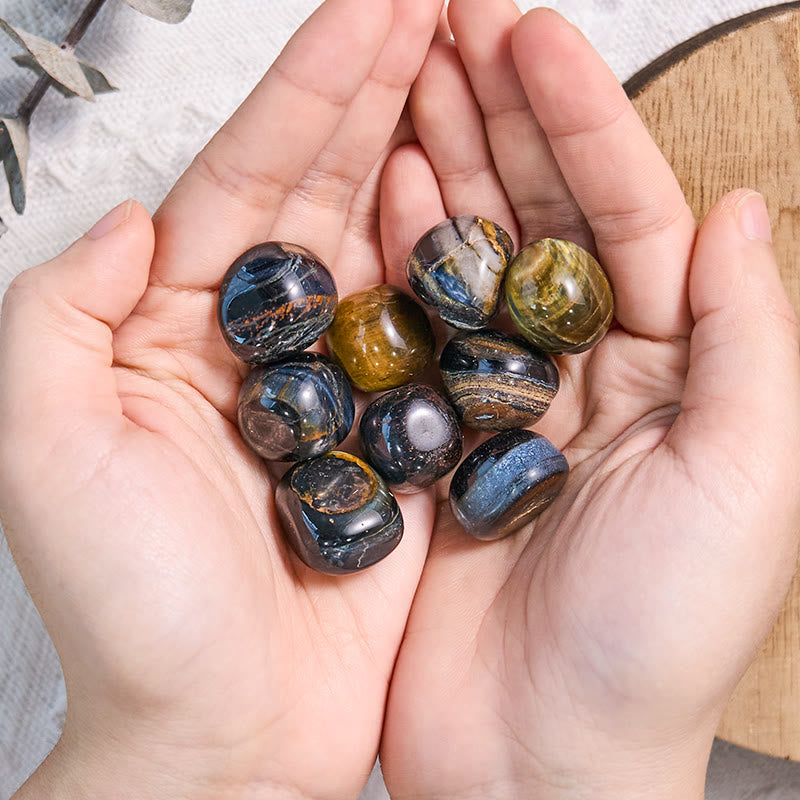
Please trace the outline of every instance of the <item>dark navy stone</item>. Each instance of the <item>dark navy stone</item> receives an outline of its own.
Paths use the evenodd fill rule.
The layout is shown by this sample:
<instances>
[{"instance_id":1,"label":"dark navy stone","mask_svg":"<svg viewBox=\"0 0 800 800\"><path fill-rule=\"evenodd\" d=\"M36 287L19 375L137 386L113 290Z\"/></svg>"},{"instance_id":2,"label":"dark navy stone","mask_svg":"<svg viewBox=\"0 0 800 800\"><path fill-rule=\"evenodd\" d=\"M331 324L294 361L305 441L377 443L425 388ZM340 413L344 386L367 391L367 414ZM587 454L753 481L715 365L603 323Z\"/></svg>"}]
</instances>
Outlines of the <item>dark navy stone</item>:
<instances>
[{"instance_id":1,"label":"dark navy stone","mask_svg":"<svg viewBox=\"0 0 800 800\"><path fill-rule=\"evenodd\" d=\"M332 322L338 300L334 280L326 267L314 254L302 247L279 242L268 242L251 248L233 263L224 277L219 293L218 321L226 343L238 358L248 363L265 364L303 350L317 340Z\"/></svg>"},{"instance_id":2,"label":"dark navy stone","mask_svg":"<svg viewBox=\"0 0 800 800\"><path fill-rule=\"evenodd\" d=\"M522 429L512 429L496 434L478 447L463 461L453 476L450 489L450 504L456 520L475 538L483 540L499 539L524 526L548 507L559 493L567 478L568 464L562 453L544 436Z\"/></svg>"},{"instance_id":3,"label":"dark navy stone","mask_svg":"<svg viewBox=\"0 0 800 800\"><path fill-rule=\"evenodd\" d=\"M513 255L513 243L508 233L496 224L476 216L463 215L453 217L434 227L420 238L407 261L406 270L409 285L421 300L436 309L443 320L454 327L469 330L485 327L497 312L504 273Z\"/></svg>"},{"instance_id":4,"label":"dark navy stone","mask_svg":"<svg viewBox=\"0 0 800 800\"><path fill-rule=\"evenodd\" d=\"M399 544L403 531L403 520L398 504L382 479L369 465L352 455L337 451L331 451L321 456L295 464L283 477L276 488L276 506L287 541L302 561L313 570L328 574L346 574L364 569L387 556Z\"/></svg>"},{"instance_id":5,"label":"dark navy stone","mask_svg":"<svg viewBox=\"0 0 800 800\"><path fill-rule=\"evenodd\" d=\"M430 387L419 384L408 384L382 394L364 410L359 427L359 433L365 458L387 482L393 491L409 493L420 491L432 485L456 466L462 454L462 436L457 416L444 397Z\"/></svg>"},{"instance_id":6,"label":"dark navy stone","mask_svg":"<svg viewBox=\"0 0 800 800\"><path fill-rule=\"evenodd\" d=\"M354 418L354 406L351 388L342 369L326 357L315 353L302 353L295 356L253 370L243 383L239 395L237 416L240 431L246 443L262 457L269 460L296 461L320 455L343 441L351 429Z\"/></svg>"},{"instance_id":7,"label":"dark navy stone","mask_svg":"<svg viewBox=\"0 0 800 800\"><path fill-rule=\"evenodd\" d=\"M440 368L445 390L464 424L478 429L495 431L528 426L537 421L548 409L559 388L559 372L551 358L521 337L490 329L459 333L446 344L440 358Z\"/></svg>"}]
</instances>

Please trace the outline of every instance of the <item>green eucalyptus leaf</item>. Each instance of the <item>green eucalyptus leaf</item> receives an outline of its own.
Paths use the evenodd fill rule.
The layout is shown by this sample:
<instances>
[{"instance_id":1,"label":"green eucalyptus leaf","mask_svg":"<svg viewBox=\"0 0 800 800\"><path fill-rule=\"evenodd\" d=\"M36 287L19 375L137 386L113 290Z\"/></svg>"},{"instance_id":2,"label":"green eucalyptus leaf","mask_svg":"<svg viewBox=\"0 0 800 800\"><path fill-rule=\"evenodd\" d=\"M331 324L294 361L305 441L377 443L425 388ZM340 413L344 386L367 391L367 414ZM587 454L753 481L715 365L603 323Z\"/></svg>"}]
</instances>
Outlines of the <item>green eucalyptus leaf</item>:
<instances>
[{"instance_id":1,"label":"green eucalyptus leaf","mask_svg":"<svg viewBox=\"0 0 800 800\"><path fill-rule=\"evenodd\" d=\"M86 77L91 88L95 94L99 94L118 91L118 88L110 83L106 77L96 68L81 61L79 61L80 66ZM29 54L13 56L13 60L20 66L31 70L38 76L44 74L44 72L36 60ZM53 86L67 98L78 96L67 87L54 80Z\"/></svg>"},{"instance_id":2,"label":"green eucalyptus leaf","mask_svg":"<svg viewBox=\"0 0 800 800\"><path fill-rule=\"evenodd\" d=\"M138 11L161 21L174 24L182 21L189 13L192 6L193 0L125 0L130 6Z\"/></svg>"},{"instance_id":3,"label":"green eucalyptus leaf","mask_svg":"<svg viewBox=\"0 0 800 800\"><path fill-rule=\"evenodd\" d=\"M75 94L87 100L94 100L94 94L88 80L81 67L80 63L73 53L46 39L36 36L11 25L4 20L0 18L0 26L16 43L25 48L43 70L59 84L67 88Z\"/></svg>"},{"instance_id":4,"label":"green eucalyptus leaf","mask_svg":"<svg viewBox=\"0 0 800 800\"><path fill-rule=\"evenodd\" d=\"M0 158L2 158L8 182L13 208L20 214L24 213L26 199L25 190L26 173L29 148L29 138L27 124L21 120L13 117L0 117Z\"/></svg>"}]
</instances>

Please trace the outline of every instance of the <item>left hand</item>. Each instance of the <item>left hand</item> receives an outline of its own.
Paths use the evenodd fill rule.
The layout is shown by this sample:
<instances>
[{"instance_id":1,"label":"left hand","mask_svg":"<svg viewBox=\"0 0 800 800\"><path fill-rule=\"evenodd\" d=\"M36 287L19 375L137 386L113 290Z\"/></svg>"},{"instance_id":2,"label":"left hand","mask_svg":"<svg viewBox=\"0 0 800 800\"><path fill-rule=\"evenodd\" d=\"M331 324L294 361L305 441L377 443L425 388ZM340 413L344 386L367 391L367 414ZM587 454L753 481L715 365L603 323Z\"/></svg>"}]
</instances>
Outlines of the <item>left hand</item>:
<instances>
[{"instance_id":1,"label":"left hand","mask_svg":"<svg viewBox=\"0 0 800 800\"><path fill-rule=\"evenodd\" d=\"M450 214L478 214L501 224L522 245L548 235L572 239L597 252L615 290L617 326L587 354L557 357L562 389L537 428L564 451L572 470L560 498L528 527L501 541L474 542L455 524L445 499L440 504L433 540L395 669L381 754L387 784L394 798L528 797L540 800L702 799L709 750L722 709L778 612L795 564L800 498L800 368L796 322L774 262L764 204L754 192L735 191L715 206L698 230L680 187L615 78L583 36L554 12L540 8L522 18L511 0L450 0L449 17L455 40L435 43L411 95L412 116L421 144L399 148L386 167L382 196L383 236L389 268L399 271L417 236Z\"/></svg>"}]
</instances>

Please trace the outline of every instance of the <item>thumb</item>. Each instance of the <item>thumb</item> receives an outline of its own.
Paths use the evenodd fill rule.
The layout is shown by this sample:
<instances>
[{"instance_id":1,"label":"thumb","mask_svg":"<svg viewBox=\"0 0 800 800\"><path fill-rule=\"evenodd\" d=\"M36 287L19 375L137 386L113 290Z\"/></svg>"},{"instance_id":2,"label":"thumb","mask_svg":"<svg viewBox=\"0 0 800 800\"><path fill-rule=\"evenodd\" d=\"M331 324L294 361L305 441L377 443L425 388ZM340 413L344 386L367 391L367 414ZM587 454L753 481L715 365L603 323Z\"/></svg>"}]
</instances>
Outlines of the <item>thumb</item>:
<instances>
[{"instance_id":1,"label":"thumb","mask_svg":"<svg viewBox=\"0 0 800 800\"><path fill-rule=\"evenodd\" d=\"M18 472L26 463L30 469L42 468L59 443L80 429L97 433L103 425L123 424L112 367L113 359L112 333L130 314L146 288L153 249L153 226L145 209L133 201L126 201L108 214L61 255L44 264L21 273L6 291L0 316L0 485L9 474L20 477Z\"/></svg>"},{"instance_id":2,"label":"thumb","mask_svg":"<svg viewBox=\"0 0 800 800\"><path fill-rule=\"evenodd\" d=\"M755 548L769 544L767 549L791 569L798 514L800 459L800 362L797 319L783 287L771 243L770 223L762 196L743 188L727 195L712 208L700 229L693 254L689 281L690 305L695 322L690 343L690 362L680 413L666 441L696 482L707 480L706 491L724 514L759 516L743 521L742 530L763 531L770 541L750 542Z\"/></svg>"}]
</instances>

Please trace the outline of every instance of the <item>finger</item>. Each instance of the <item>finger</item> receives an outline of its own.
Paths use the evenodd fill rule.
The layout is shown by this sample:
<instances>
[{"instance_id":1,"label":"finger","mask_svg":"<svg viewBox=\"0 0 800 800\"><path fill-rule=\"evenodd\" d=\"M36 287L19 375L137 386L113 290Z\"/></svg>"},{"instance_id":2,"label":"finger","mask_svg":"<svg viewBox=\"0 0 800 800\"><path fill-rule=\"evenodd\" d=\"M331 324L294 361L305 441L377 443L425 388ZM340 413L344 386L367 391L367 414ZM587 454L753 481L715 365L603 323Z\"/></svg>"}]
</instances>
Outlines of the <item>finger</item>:
<instances>
[{"instance_id":1,"label":"finger","mask_svg":"<svg viewBox=\"0 0 800 800\"><path fill-rule=\"evenodd\" d=\"M691 476L719 475L718 482L709 488L712 495L721 487L735 485L736 508L746 508L754 492L768 492L769 502L762 497L749 505L763 515L754 528L770 536L795 530L798 500L797 475L800 469L800 371L797 320L784 291L769 239L769 220L760 194L740 189L726 196L713 208L700 229L692 261L689 285L692 312L697 320L691 338L690 364L680 413L665 443L679 456ZM770 542L771 552L780 552L780 542ZM726 512L735 514L728 497ZM746 529L748 520L740 520Z\"/></svg>"},{"instance_id":2,"label":"finger","mask_svg":"<svg viewBox=\"0 0 800 800\"><path fill-rule=\"evenodd\" d=\"M388 160L395 151L417 140L406 104L395 132L367 178L354 196L340 244L336 268L337 285L341 296L373 284L391 282L387 279L380 236L380 191L382 175ZM340 265L346 265L343 270Z\"/></svg>"},{"instance_id":3,"label":"finger","mask_svg":"<svg viewBox=\"0 0 800 800\"><path fill-rule=\"evenodd\" d=\"M466 70L475 97L480 106L495 166L519 222L523 244L551 236L570 239L586 247L592 247L592 237L585 219L567 186L545 136L532 111L512 58L511 45L512 31L521 14L513 0L495 0L492 9L492 25L485 25L486 0L452 0L449 6L449 17L459 54Z\"/></svg>"},{"instance_id":4,"label":"finger","mask_svg":"<svg viewBox=\"0 0 800 800\"><path fill-rule=\"evenodd\" d=\"M394 0L394 19L391 32L369 76L353 100L333 135L281 206L270 232L270 238L286 240L306 245L333 266L340 248L342 235L349 218L354 198L380 159L401 117L411 84L419 71L433 35L440 8L440 0ZM354 287L380 282L380 262L365 263L364 275L353 269L352 253L344 253L349 269L336 277L342 279L342 292L347 293L348 282Z\"/></svg>"},{"instance_id":5,"label":"finger","mask_svg":"<svg viewBox=\"0 0 800 800\"><path fill-rule=\"evenodd\" d=\"M410 144L398 149L390 156L383 171L380 200L380 230L384 261L386 266L386 282L400 287L407 286L405 267L408 258L416 242L424 233L447 217L436 176L422 148L416 144Z\"/></svg>"},{"instance_id":6,"label":"finger","mask_svg":"<svg viewBox=\"0 0 800 800\"><path fill-rule=\"evenodd\" d=\"M327 0L301 27L249 97L200 154L172 190L155 217L159 243L154 262L154 281L166 285L193 289L217 287L227 266L248 247L265 239L280 204L306 172L335 131L372 70L391 29L392 9L390 0Z\"/></svg>"},{"instance_id":7,"label":"finger","mask_svg":"<svg viewBox=\"0 0 800 800\"><path fill-rule=\"evenodd\" d=\"M77 431L89 458L102 459L104 447L96 446L98 440L119 433L124 422L113 371L112 331L130 314L146 287L153 247L153 228L146 210L130 200L110 212L95 228L50 262L22 273L14 280L4 298L0 326L0 484L14 485L26 468L33 471L27 477L43 474L48 456ZM26 459L15 456L25 451ZM40 444L38 453L32 441Z\"/></svg>"},{"instance_id":8,"label":"finger","mask_svg":"<svg viewBox=\"0 0 800 800\"><path fill-rule=\"evenodd\" d=\"M518 241L516 220L496 171L484 128L481 113L454 45L447 42L434 42L410 96L411 115L417 134L436 175L448 216L471 214L484 217L502 226Z\"/></svg>"},{"instance_id":9,"label":"finger","mask_svg":"<svg viewBox=\"0 0 800 800\"><path fill-rule=\"evenodd\" d=\"M452 39L452 33L448 19L447 7L446 5L442 7L436 29L434 39L442 41L448 41Z\"/></svg>"},{"instance_id":10,"label":"finger","mask_svg":"<svg viewBox=\"0 0 800 800\"><path fill-rule=\"evenodd\" d=\"M672 171L654 143L614 75L579 31L550 9L537 9L525 15L515 27L512 39L513 57L531 106L545 134L565 180L592 228L600 260L608 271L615 294L617 319L628 332L662 340L689 335L692 323L688 300L688 267L696 229L695 222Z\"/></svg>"}]
</instances>

